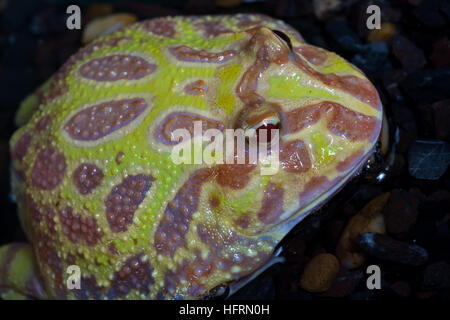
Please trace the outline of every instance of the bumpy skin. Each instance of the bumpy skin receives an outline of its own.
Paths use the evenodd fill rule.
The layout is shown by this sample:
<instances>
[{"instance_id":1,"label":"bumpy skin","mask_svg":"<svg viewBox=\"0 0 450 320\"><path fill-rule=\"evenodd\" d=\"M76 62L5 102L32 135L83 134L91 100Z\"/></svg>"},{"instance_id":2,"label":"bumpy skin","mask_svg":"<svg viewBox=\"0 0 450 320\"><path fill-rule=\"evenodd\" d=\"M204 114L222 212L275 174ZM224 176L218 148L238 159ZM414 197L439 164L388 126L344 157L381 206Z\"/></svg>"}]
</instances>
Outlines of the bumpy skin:
<instances>
[{"instance_id":1,"label":"bumpy skin","mask_svg":"<svg viewBox=\"0 0 450 320\"><path fill-rule=\"evenodd\" d=\"M108 36L95 40L69 59L52 79L25 101L18 114L17 122L24 125L11 138L13 192L17 199L20 220L32 245L14 244L0 249L0 290L6 298L22 297L88 299L145 299L202 298L218 286L231 283L253 273L269 259L275 247L287 232L305 216L325 202L360 168L372 151L381 127L382 107L376 90L359 70L335 54L305 43L297 32L283 22L259 15L158 18L141 22ZM280 170L274 175L261 175L259 165L174 165L169 153L176 142L170 140L171 130L178 128L192 129L194 120L204 120L204 128L224 129L245 126L257 127L268 117L277 121L280 128ZM81 268L81 290L66 289L67 267L74 264ZM20 268L24 277L12 277Z\"/></svg>"}]
</instances>

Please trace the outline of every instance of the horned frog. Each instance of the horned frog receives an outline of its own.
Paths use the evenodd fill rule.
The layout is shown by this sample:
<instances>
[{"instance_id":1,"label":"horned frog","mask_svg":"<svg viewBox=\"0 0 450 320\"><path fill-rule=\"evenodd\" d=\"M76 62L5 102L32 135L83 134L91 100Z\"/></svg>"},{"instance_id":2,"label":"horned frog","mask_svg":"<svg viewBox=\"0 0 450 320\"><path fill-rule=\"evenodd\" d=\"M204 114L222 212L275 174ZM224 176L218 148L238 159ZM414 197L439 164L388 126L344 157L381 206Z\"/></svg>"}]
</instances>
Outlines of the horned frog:
<instances>
[{"instance_id":1,"label":"horned frog","mask_svg":"<svg viewBox=\"0 0 450 320\"><path fill-rule=\"evenodd\" d=\"M22 103L15 120L21 126L11 138L12 185L22 226L30 244L14 243L0 248L0 287L3 298L84 299L200 299L223 287L248 279L269 262L277 245L287 233L307 215L322 205L358 171L372 153L381 128L382 106L377 92L361 71L334 53L306 44L298 32L283 22L261 15L238 14L227 16L179 17L158 18L140 22L93 41L69 59L53 77ZM272 175L260 175L259 164L174 164L170 157L171 149L179 142L172 139L173 130L183 128L192 133L194 121L202 121L203 128L279 128L279 171ZM80 273L80 289L68 286L72 274L69 266L78 266Z\"/></svg>"}]
</instances>

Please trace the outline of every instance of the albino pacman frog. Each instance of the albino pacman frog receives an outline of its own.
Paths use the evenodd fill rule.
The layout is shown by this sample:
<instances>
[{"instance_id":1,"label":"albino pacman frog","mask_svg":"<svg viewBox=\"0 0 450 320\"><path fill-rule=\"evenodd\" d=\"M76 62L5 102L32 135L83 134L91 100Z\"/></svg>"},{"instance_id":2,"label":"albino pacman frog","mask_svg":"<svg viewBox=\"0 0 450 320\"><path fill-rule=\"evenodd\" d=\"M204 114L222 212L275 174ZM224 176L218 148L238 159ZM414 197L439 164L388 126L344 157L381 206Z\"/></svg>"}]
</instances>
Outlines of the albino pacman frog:
<instances>
[{"instance_id":1,"label":"albino pacman frog","mask_svg":"<svg viewBox=\"0 0 450 320\"><path fill-rule=\"evenodd\" d=\"M5 299L33 298L46 299L201 299L255 274L270 261L278 244L288 232L306 216L324 204L358 172L372 154L381 129L382 107L377 91L361 71L337 55L306 43L296 30L282 22L263 15L233 15L156 18L131 25L112 34L96 39L70 58L52 78L23 102L16 119L21 126L11 138L12 186L21 223L30 243L9 244L0 248L0 292ZM258 164L175 164L171 158L171 150L179 141L172 139L173 130L183 128L192 133L195 121L202 121L203 128L234 129L243 127L279 129L279 170L273 175L262 175ZM80 288L67 286L73 271L69 266L79 267Z\"/></svg>"}]
</instances>

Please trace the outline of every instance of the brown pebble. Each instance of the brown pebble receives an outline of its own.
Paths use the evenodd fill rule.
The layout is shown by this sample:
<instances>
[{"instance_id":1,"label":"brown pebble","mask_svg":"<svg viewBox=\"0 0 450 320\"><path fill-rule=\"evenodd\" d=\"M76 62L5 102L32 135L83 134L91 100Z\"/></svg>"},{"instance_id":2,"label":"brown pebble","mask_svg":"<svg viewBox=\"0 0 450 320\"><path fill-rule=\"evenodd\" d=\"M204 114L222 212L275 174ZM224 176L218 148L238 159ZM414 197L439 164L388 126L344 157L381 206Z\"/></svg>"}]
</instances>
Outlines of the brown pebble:
<instances>
[{"instance_id":1,"label":"brown pebble","mask_svg":"<svg viewBox=\"0 0 450 320\"><path fill-rule=\"evenodd\" d=\"M86 18L86 22L89 22L94 19L97 18L106 16L112 13L114 9L112 5L104 3L94 3L87 8Z\"/></svg>"},{"instance_id":2,"label":"brown pebble","mask_svg":"<svg viewBox=\"0 0 450 320\"><path fill-rule=\"evenodd\" d=\"M312 293L318 293L327 291L333 284L339 271L339 262L337 258L333 255L328 253L323 253L316 256L308 262L301 277L300 282L301 287L305 290Z\"/></svg>"},{"instance_id":3,"label":"brown pebble","mask_svg":"<svg viewBox=\"0 0 450 320\"><path fill-rule=\"evenodd\" d=\"M349 221L342 234L337 246L336 251L337 256L340 262L345 268L352 269L357 268L363 264L365 260L365 256L354 242L355 238L360 234L367 232L373 232L382 234L386 233L385 228L384 219L381 211L386 204L390 196L389 192L380 195L373 199Z\"/></svg>"},{"instance_id":4,"label":"brown pebble","mask_svg":"<svg viewBox=\"0 0 450 320\"><path fill-rule=\"evenodd\" d=\"M402 281L397 281L390 287L394 292L400 296L405 297L411 296L410 295L411 293L411 289L410 285L406 282Z\"/></svg>"},{"instance_id":5,"label":"brown pebble","mask_svg":"<svg viewBox=\"0 0 450 320\"><path fill-rule=\"evenodd\" d=\"M382 22L380 26L382 28L378 29L374 29L370 31L367 38L367 42L371 43L378 42L389 42L391 39L396 33L396 28L394 24L387 22Z\"/></svg>"},{"instance_id":6,"label":"brown pebble","mask_svg":"<svg viewBox=\"0 0 450 320\"><path fill-rule=\"evenodd\" d=\"M418 206L423 196L419 189L413 189L409 191L398 189L394 189L390 198L382 212L384 216L386 224L387 232L395 235L406 232L413 226L417 219L418 215Z\"/></svg>"},{"instance_id":7,"label":"brown pebble","mask_svg":"<svg viewBox=\"0 0 450 320\"><path fill-rule=\"evenodd\" d=\"M95 19L88 23L83 32L82 39L83 44L89 43L94 39L98 37L110 34L125 26L129 25L137 21L137 17L133 14L121 13L117 13L101 18Z\"/></svg>"}]
</instances>

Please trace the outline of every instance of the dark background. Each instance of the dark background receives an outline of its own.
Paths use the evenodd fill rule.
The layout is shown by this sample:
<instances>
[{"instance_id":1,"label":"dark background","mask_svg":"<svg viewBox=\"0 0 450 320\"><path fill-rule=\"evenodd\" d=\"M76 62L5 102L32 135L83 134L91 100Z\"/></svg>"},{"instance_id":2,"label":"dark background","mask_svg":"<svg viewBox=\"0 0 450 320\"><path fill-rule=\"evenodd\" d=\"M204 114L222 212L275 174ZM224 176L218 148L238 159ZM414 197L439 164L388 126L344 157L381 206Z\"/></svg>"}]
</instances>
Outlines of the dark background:
<instances>
[{"instance_id":1,"label":"dark background","mask_svg":"<svg viewBox=\"0 0 450 320\"><path fill-rule=\"evenodd\" d=\"M440 0L365 1L351 0L327 1L339 4L332 10L326 10L324 1L301 0L223 1L192 0L188 1L78 1L0 0L0 245L14 241L25 241L17 219L15 204L10 200L8 140L15 129L13 121L19 102L52 75L81 45L82 30L74 31L66 29L66 9L69 4L79 4L82 12L82 28L91 20L112 12L134 13L140 19L171 15L242 13L250 12L263 13L283 20L298 30L309 43L334 51L361 68L375 85L380 93L390 125L390 150L387 156L377 158L377 162L369 167L322 209L293 230L282 243L287 261L271 268L236 294L233 298L258 299L370 299L433 299L450 300L450 174L448 168L450 160L450 54L449 38L450 1ZM346 224L369 200L386 191L392 192L390 202L383 210L388 230L387 239L420 246L427 251L428 257L425 262L406 249L402 251L386 244L387 255L380 260L373 252L363 267L355 270L341 269L334 286L323 294L311 294L301 289L299 280L306 263L318 253L328 252L334 254L337 242ZM372 3L380 6L383 25L381 33L366 29L366 7ZM371 264L378 264L382 271L382 290L368 290L365 285L366 278L365 267ZM108 10L99 10L98 3L109 4ZM377 182L380 172L385 173L385 178Z\"/></svg>"}]
</instances>

